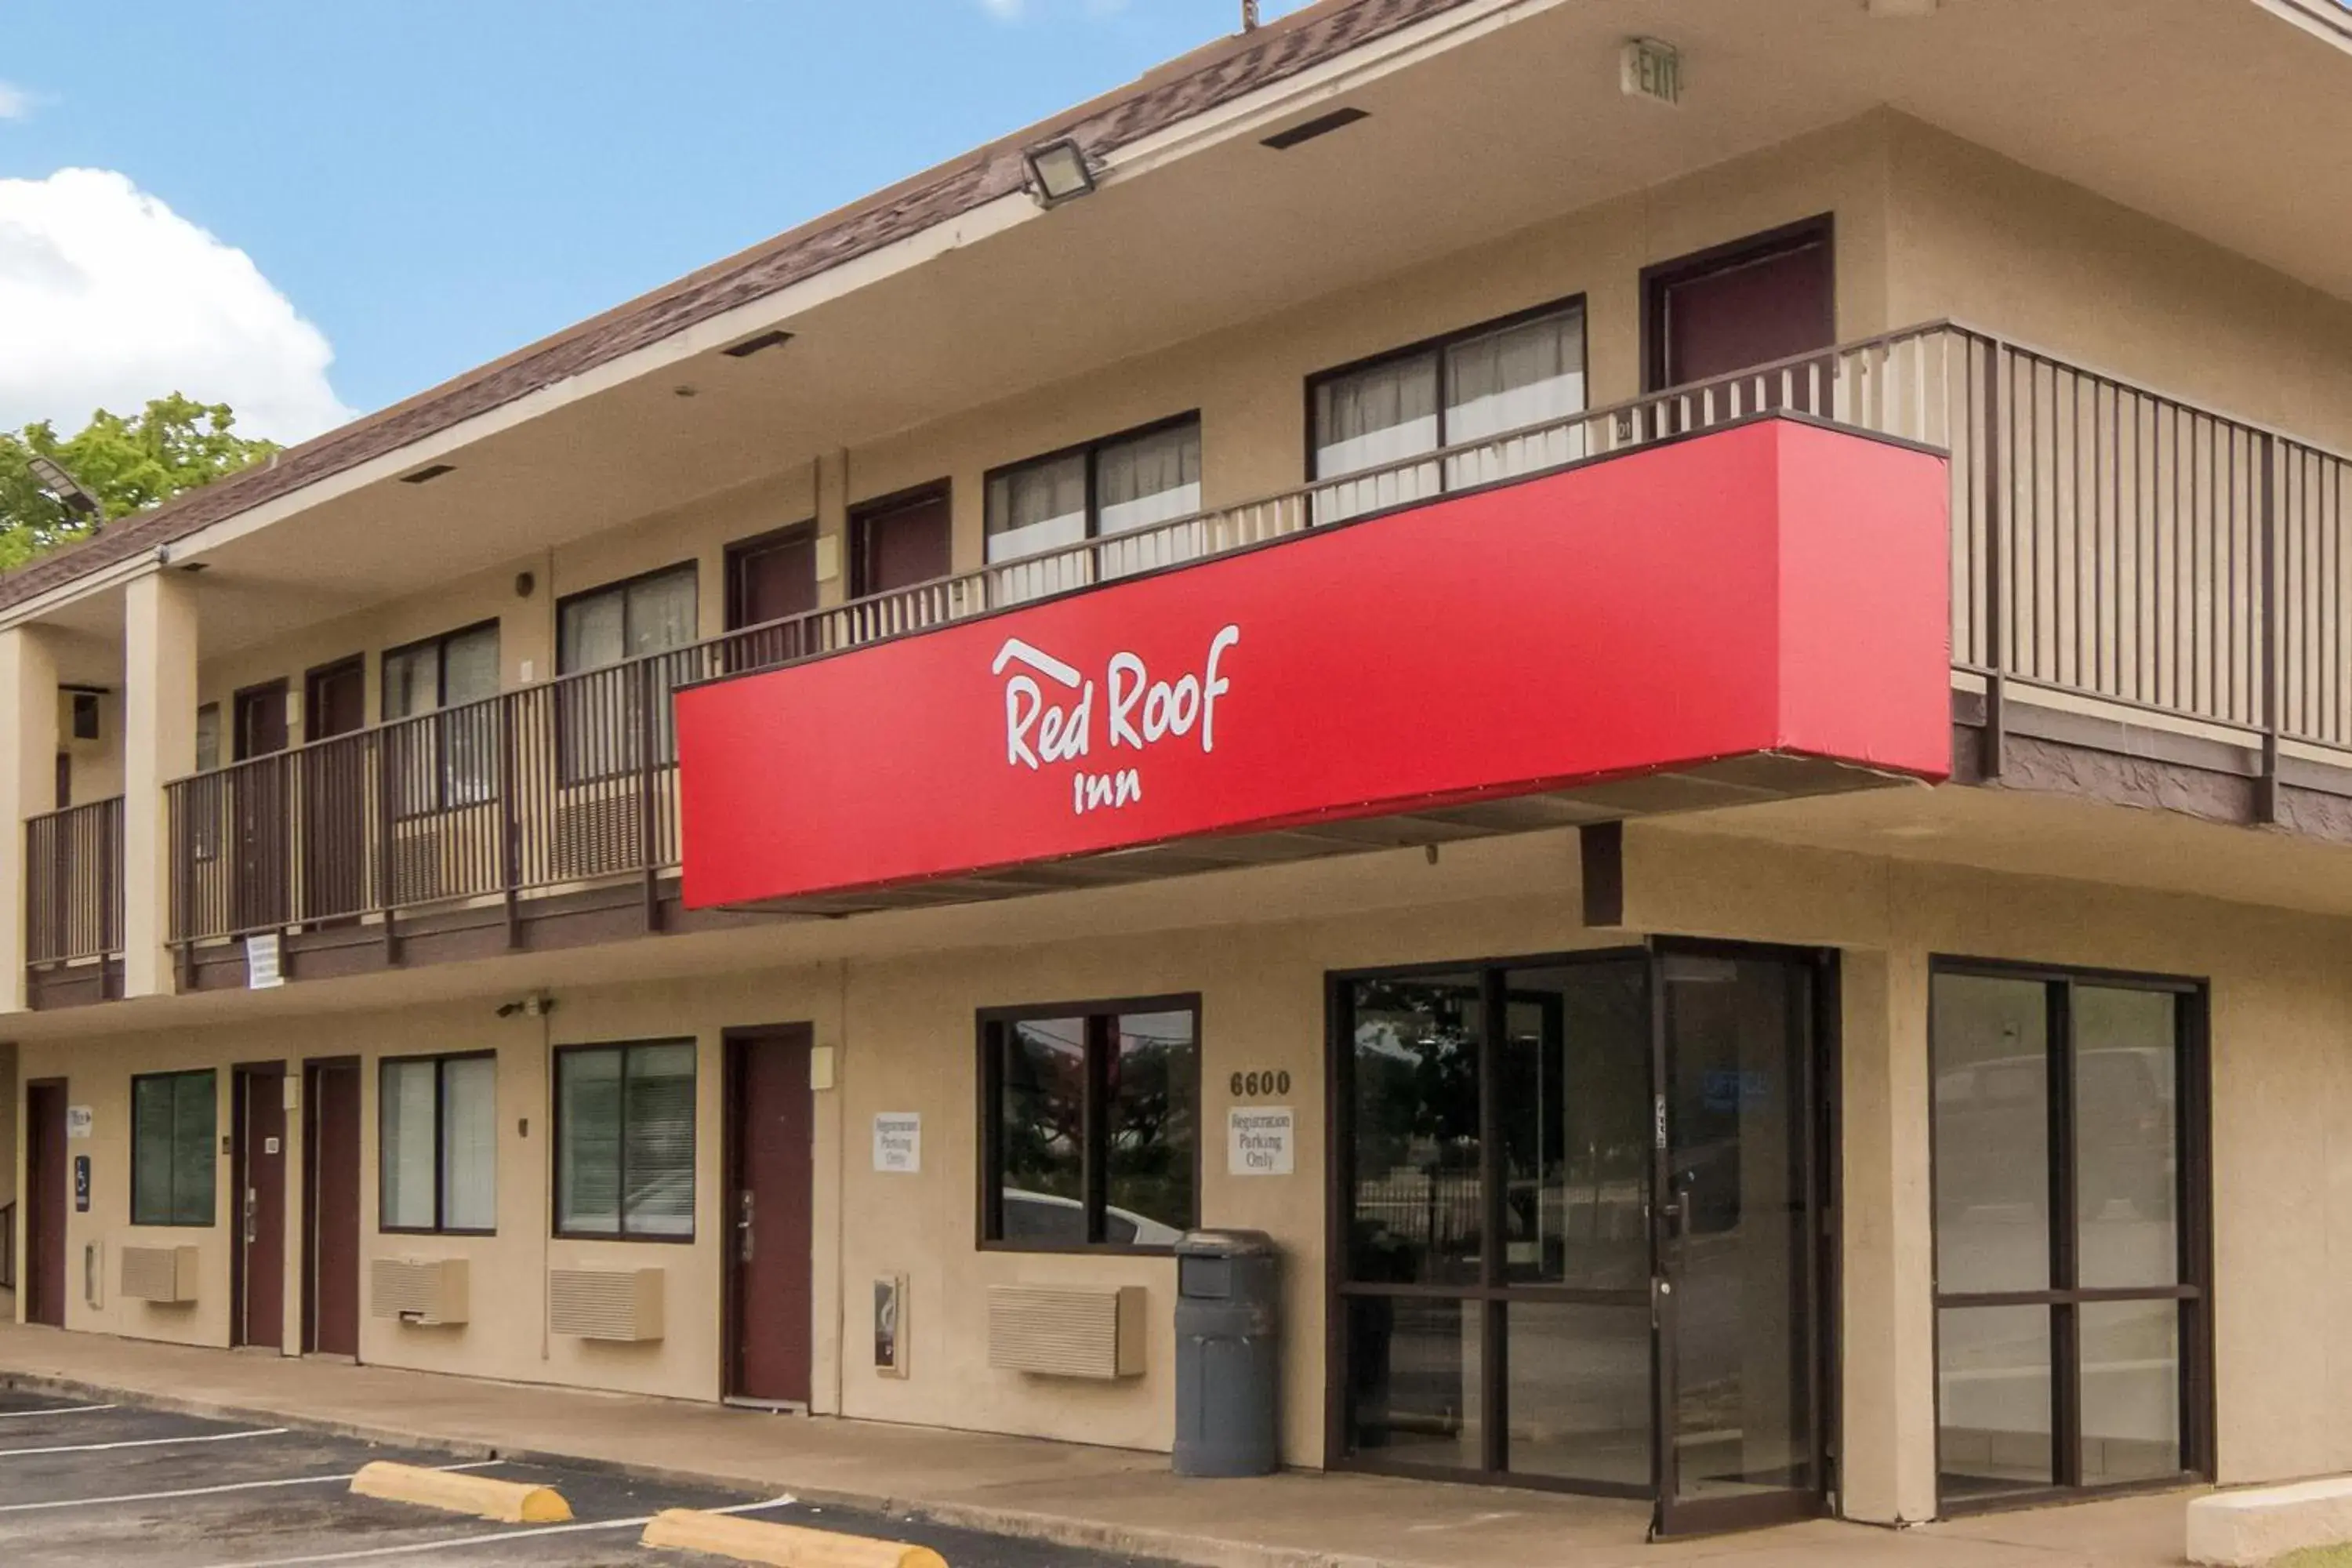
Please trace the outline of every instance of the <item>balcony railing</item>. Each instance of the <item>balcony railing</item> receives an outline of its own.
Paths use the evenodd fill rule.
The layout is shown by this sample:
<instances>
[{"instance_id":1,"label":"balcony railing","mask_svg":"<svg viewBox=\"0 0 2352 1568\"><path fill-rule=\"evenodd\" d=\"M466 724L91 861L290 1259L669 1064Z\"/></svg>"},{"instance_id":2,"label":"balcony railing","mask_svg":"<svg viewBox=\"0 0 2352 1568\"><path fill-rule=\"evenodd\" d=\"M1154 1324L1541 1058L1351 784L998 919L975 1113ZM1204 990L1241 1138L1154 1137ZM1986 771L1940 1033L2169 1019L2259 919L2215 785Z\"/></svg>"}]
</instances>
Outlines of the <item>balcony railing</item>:
<instances>
[{"instance_id":1,"label":"balcony railing","mask_svg":"<svg viewBox=\"0 0 2352 1568\"><path fill-rule=\"evenodd\" d=\"M2271 777L2283 740L2352 752L2352 567L2344 533L2345 458L1966 327L1936 322L1150 527L956 575L184 779L168 787L175 884L171 934L178 943L466 903L637 877L647 888L680 859L670 693L686 682L776 667L1087 585L1265 543L1307 530L1776 410L1944 449L1952 456L1952 638L1955 667L1983 681L1994 735L2006 691L2030 686L2220 731L2259 747Z\"/></svg>"},{"instance_id":2,"label":"balcony railing","mask_svg":"<svg viewBox=\"0 0 2352 1568\"><path fill-rule=\"evenodd\" d=\"M116 796L29 818L26 823L27 962L35 967L62 965L114 955L121 952L123 906L122 854L123 798Z\"/></svg>"}]
</instances>

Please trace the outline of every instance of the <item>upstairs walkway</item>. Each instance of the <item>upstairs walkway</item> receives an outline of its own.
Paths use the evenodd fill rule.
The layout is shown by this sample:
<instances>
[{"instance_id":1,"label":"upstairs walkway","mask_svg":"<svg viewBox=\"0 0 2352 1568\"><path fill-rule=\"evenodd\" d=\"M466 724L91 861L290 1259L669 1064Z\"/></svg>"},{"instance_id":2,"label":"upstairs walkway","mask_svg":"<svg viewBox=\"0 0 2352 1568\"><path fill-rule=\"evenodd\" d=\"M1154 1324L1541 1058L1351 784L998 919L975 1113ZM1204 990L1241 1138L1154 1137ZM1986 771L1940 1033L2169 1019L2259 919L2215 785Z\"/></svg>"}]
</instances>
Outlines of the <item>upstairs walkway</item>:
<instances>
[{"instance_id":1,"label":"upstairs walkway","mask_svg":"<svg viewBox=\"0 0 2352 1568\"><path fill-rule=\"evenodd\" d=\"M1293 1473L1244 1481L1183 1481L1170 1475L1166 1456L866 1422L770 1415L702 1405L145 1342L0 1323L0 1380L120 1396L203 1414L265 1415L278 1422L417 1446L588 1462L666 1479L703 1479L839 1505L923 1513L944 1523L1220 1568L1488 1568L1498 1563L1602 1568L1708 1560L1729 1568L1825 1568L1890 1563L1910 1568L2141 1568L2181 1563L2185 1500L2177 1493L1992 1516L1899 1532L1829 1521L1662 1545L1644 1544L1647 1507L1618 1501L1365 1477Z\"/></svg>"}]
</instances>

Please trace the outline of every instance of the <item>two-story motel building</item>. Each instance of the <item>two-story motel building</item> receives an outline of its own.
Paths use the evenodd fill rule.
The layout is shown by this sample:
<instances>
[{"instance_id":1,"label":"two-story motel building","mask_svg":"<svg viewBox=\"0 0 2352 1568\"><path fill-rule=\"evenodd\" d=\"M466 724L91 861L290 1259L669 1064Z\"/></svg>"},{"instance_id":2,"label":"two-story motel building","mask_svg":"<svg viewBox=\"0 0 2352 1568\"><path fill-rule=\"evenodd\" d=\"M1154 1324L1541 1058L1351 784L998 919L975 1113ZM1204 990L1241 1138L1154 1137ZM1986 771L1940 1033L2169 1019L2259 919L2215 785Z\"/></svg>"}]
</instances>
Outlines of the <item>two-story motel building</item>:
<instances>
[{"instance_id":1,"label":"two-story motel building","mask_svg":"<svg viewBox=\"0 0 2352 1568\"><path fill-rule=\"evenodd\" d=\"M1141 1447L1172 1440L1172 1238L1192 1226L1264 1228L1285 1250L1282 1447L1287 1461L1654 1498L1668 1531L1824 1511L1880 1522L2116 1488L2352 1468L2343 1134L2352 1117L2352 561L2344 507L2352 406L2352 28L2324 0L1324 0L0 581L1 811L0 941L19 1318L77 1331Z\"/></svg>"}]
</instances>

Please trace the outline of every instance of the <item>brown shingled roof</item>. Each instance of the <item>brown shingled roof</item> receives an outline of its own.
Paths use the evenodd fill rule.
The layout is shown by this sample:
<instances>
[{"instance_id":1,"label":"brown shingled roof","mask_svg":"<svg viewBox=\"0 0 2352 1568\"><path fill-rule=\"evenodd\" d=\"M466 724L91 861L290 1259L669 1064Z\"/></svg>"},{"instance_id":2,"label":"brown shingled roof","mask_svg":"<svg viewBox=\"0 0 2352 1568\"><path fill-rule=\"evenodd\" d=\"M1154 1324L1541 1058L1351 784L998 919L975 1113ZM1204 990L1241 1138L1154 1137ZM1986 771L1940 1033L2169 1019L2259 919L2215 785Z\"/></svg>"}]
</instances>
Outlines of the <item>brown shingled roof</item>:
<instances>
[{"instance_id":1,"label":"brown shingled roof","mask_svg":"<svg viewBox=\"0 0 2352 1568\"><path fill-rule=\"evenodd\" d=\"M1020 149L1049 135L1072 134L1090 154L1104 154L1468 0L1326 0L1253 32L1228 37L1157 68L1136 82L860 200L435 388L298 446L261 465L121 521L93 540L42 558L0 579L0 607L18 604L464 422L1023 188Z\"/></svg>"}]
</instances>

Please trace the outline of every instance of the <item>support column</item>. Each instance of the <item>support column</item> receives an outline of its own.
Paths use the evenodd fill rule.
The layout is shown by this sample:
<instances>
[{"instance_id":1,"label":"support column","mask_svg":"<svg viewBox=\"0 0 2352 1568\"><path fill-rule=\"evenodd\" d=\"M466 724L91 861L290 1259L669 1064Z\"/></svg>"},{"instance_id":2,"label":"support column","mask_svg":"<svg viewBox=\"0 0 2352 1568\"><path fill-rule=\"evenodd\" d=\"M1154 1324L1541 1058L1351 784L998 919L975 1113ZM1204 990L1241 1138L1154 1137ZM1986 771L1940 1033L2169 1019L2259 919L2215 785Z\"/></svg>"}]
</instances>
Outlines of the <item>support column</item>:
<instances>
[{"instance_id":1,"label":"support column","mask_svg":"<svg viewBox=\"0 0 2352 1568\"><path fill-rule=\"evenodd\" d=\"M1843 955L1843 1232L1841 1510L1846 1518L1891 1525L1933 1519L1937 1508L1935 1317L1933 1304L1933 1208L1929 1149L1931 1091L1927 1057L1928 964L1925 952L1849 950Z\"/></svg>"},{"instance_id":2,"label":"support column","mask_svg":"<svg viewBox=\"0 0 2352 1568\"><path fill-rule=\"evenodd\" d=\"M0 715L7 716L0 723L0 1012L19 1012L27 1006L27 877L26 818L53 808L56 795L55 772L59 742L57 668L53 647L42 628L27 626L0 631Z\"/></svg>"},{"instance_id":3,"label":"support column","mask_svg":"<svg viewBox=\"0 0 2352 1568\"><path fill-rule=\"evenodd\" d=\"M194 772L198 629L193 577L174 571L160 570L132 580L126 590L124 739L124 994L130 997L169 994L175 989L175 974L168 948L173 874L164 784Z\"/></svg>"},{"instance_id":4,"label":"support column","mask_svg":"<svg viewBox=\"0 0 2352 1568\"><path fill-rule=\"evenodd\" d=\"M847 484L849 458L846 449L816 457L812 463L813 513L816 531L815 552L818 605L828 607L839 605L849 596L850 582Z\"/></svg>"}]
</instances>

